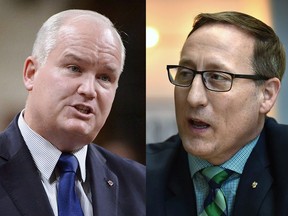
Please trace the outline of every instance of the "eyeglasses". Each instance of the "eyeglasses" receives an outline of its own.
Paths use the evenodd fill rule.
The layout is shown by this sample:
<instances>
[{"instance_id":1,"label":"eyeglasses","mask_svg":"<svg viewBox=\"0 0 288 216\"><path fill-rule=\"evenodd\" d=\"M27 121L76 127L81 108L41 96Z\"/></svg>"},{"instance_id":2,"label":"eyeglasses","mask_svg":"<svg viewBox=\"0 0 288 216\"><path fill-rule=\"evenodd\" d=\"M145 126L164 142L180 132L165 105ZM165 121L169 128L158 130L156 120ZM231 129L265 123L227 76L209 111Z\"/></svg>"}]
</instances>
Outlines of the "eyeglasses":
<instances>
[{"instance_id":1,"label":"eyeglasses","mask_svg":"<svg viewBox=\"0 0 288 216\"><path fill-rule=\"evenodd\" d=\"M268 80L269 78L259 75L236 74L231 73L222 71L216 71L212 70L206 71L198 71L191 69L187 67L176 65L167 65L168 76L171 83L175 85L176 86L184 87L188 87L192 84L194 77L198 74L200 74L204 85L208 90L218 92L226 92L231 90L234 78L241 78L255 80Z\"/></svg>"}]
</instances>

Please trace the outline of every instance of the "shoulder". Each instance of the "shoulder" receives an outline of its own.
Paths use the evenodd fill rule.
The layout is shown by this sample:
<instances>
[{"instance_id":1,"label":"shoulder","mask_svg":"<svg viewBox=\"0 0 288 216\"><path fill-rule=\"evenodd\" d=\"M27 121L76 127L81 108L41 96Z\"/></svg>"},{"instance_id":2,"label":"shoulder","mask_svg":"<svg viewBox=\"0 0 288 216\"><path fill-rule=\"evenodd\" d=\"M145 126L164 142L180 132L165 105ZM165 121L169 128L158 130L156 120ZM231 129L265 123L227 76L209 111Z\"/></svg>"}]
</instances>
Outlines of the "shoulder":
<instances>
[{"instance_id":1,"label":"shoulder","mask_svg":"<svg viewBox=\"0 0 288 216\"><path fill-rule=\"evenodd\" d=\"M275 119L267 117L265 123L263 131L265 134L265 138L267 143L268 141L268 146L277 150L277 148L284 149L282 150L286 149L288 150L287 140L288 138L288 125L281 124L277 123L277 122Z\"/></svg>"},{"instance_id":2,"label":"shoulder","mask_svg":"<svg viewBox=\"0 0 288 216\"><path fill-rule=\"evenodd\" d=\"M172 152L176 149L178 149L181 141L179 136L177 135L173 135L175 136L172 136L163 142L155 143L153 143L147 144L146 149L146 154L148 155L152 155L164 153Z\"/></svg>"},{"instance_id":3,"label":"shoulder","mask_svg":"<svg viewBox=\"0 0 288 216\"><path fill-rule=\"evenodd\" d=\"M288 147L287 143L288 137L288 125L279 124L275 119L271 118L266 118L265 125L263 131L265 135L265 139L267 151L270 159L271 165L271 169L273 170L273 174L276 179L280 181L279 185L287 185L288 177L287 172L286 172L288 168ZM288 191L288 186L287 189Z\"/></svg>"},{"instance_id":4,"label":"shoulder","mask_svg":"<svg viewBox=\"0 0 288 216\"><path fill-rule=\"evenodd\" d=\"M158 143L147 144L146 149L147 168L149 165L153 166L160 163L160 161L163 162L167 161L166 162L176 154L178 150L181 145L181 141L179 136L178 135L174 135L167 139L166 141Z\"/></svg>"},{"instance_id":5,"label":"shoulder","mask_svg":"<svg viewBox=\"0 0 288 216\"><path fill-rule=\"evenodd\" d=\"M17 124L19 114L14 119L5 130L0 133L0 158L7 160L15 155L20 149L23 146L24 142L23 138Z\"/></svg>"},{"instance_id":6,"label":"shoulder","mask_svg":"<svg viewBox=\"0 0 288 216\"><path fill-rule=\"evenodd\" d=\"M272 133L281 134L281 133L285 134L285 132L288 137L287 130L288 132L288 125L280 124L273 118L267 117L265 121L265 126L263 127L267 128L265 129Z\"/></svg>"},{"instance_id":7,"label":"shoulder","mask_svg":"<svg viewBox=\"0 0 288 216\"><path fill-rule=\"evenodd\" d=\"M135 161L125 158L119 156L109 151L102 147L92 143L89 146L90 151L99 156L104 160L107 167L116 174L121 176L129 173L133 176L139 176L139 178L145 178L146 172L145 166Z\"/></svg>"},{"instance_id":8,"label":"shoulder","mask_svg":"<svg viewBox=\"0 0 288 216\"><path fill-rule=\"evenodd\" d=\"M146 207L148 215L165 215L167 205L166 200L171 200L175 199L175 187L177 191L182 190L182 186L185 190L190 191L190 182L189 173L188 163L188 159L187 154L184 149L180 138L178 135L174 135L165 141L160 143L150 144L147 145L146 157L147 175L147 182L146 186L147 190L147 197L151 197L147 201Z\"/></svg>"},{"instance_id":9,"label":"shoulder","mask_svg":"<svg viewBox=\"0 0 288 216\"><path fill-rule=\"evenodd\" d=\"M149 182L152 178L154 180L152 181L162 182L167 178L170 172L174 169L175 161L176 161L181 157L183 157L182 152L184 152L184 150L182 150L182 143L179 136L178 135L174 135L165 141L160 143L148 144L146 148L146 163L148 180Z\"/></svg>"},{"instance_id":10,"label":"shoulder","mask_svg":"<svg viewBox=\"0 0 288 216\"><path fill-rule=\"evenodd\" d=\"M135 215L138 213L130 213L133 212L138 212L141 216L145 212L146 176L146 171L145 166L135 161L125 158L123 158L95 144L89 144L88 152L90 160L99 165L91 164L89 165L94 166L94 170L93 174L96 179L99 179L99 172L105 171L109 170L109 173L113 173L117 179L119 187L119 211L124 212L123 215ZM102 171L99 170L102 169Z\"/></svg>"},{"instance_id":11,"label":"shoulder","mask_svg":"<svg viewBox=\"0 0 288 216\"><path fill-rule=\"evenodd\" d=\"M288 149L287 141L288 137L288 125L280 124L273 118L267 117L265 121L265 124L263 129L262 134L265 134L265 139L268 144L269 147L274 148L279 148L281 145L281 148Z\"/></svg>"}]
</instances>

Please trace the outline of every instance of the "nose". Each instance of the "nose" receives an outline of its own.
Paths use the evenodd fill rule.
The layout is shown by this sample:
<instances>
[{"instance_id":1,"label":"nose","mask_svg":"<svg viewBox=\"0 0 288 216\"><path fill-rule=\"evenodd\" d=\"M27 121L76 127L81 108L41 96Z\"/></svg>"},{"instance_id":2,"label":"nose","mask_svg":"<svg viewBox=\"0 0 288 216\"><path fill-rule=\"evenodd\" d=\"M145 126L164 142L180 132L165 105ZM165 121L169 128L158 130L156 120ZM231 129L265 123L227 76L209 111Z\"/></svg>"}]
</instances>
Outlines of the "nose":
<instances>
[{"instance_id":1,"label":"nose","mask_svg":"<svg viewBox=\"0 0 288 216\"><path fill-rule=\"evenodd\" d=\"M187 100L191 107L195 108L200 107L205 107L208 103L207 92L206 87L205 87L200 74L196 74L194 78L190 87L189 94L188 92Z\"/></svg>"},{"instance_id":2,"label":"nose","mask_svg":"<svg viewBox=\"0 0 288 216\"><path fill-rule=\"evenodd\" d=\"M88 75L84 77L83 76L80 82L80 84L77 91L78 93L79 94L85 96L87 98L91 99L96 98L97 94L96 90L96 86L95 77L91 75L92 76L88 76Z\"/></svg>"}]
</instances>

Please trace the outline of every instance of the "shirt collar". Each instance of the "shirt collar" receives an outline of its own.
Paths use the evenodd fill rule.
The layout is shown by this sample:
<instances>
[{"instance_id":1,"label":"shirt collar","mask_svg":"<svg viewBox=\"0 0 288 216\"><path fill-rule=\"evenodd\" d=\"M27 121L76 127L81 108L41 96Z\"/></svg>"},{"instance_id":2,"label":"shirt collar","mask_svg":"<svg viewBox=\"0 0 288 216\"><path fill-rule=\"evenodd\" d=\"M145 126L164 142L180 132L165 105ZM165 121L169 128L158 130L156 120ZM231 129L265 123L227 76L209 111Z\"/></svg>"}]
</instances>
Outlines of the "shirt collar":
<instances>
[{"instance_id":1,"label":"shirt collar","mask_svg":"<svg viewBox=\"0 0 288 216\"><path fill-rule=\"evenodd\" d=\"M259 138L259 136L257 136L257 137L246 145L241 148L234 156L220 166L220 167L231 170L239 174L242 174L245 165L247 160L255 146ZM203 169L210 166L214 166L205 160L203 160L190 154L188 154L188 158L190 173L193 178L194 174Z\"/></svg>"},{"instance_id":2,"label":"shirt collar","mask_svg":"<svg viewBox=\"0 0 288 216\"><path fill-rule=\"evenodd\" d=\"M43 177L49 180L62 153L60 150L59 150L47 140L37 133L30 128L27 124L24 119L24 110L22 110L18 120L18 124L20 131L29 150L38 169ZM76 152L73 153L79 162L79 166L81 174L82 181L85 182L86 178L86 160L87 150L88 146L86 145Z\"/></svg>"}]
</instances>

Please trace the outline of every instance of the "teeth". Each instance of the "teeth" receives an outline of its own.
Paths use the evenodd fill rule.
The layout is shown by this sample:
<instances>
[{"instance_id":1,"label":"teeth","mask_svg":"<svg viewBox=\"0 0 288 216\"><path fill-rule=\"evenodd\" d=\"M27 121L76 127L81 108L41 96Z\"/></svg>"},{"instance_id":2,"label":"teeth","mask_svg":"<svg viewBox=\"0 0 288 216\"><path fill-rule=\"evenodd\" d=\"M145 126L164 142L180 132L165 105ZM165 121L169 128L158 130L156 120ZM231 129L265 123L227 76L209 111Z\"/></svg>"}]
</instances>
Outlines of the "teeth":
<instances>
[{"instance_id":1,"label":"teeth","mask_svg":"<svg viewBox=\"0 0 288 216\"><path fill-rule=\"evenodd\" d=\"M209 127L209 125L205 123L200 121L196 121L192 120L191 122L193 126L194 127L199 129L203 129Z\"/></svg>"},{"instance_id":2,"label":"teeth","mask_svg":"<svg viewBox=\"0 0 288 216\"><path fill-rule=\"evenodd\" d=\"M201 125L203 126L199 125L194 125L196 124L192 125L196 128L201 129L207 128L209 126L205 125Z\"/></svg>"},{"instance_id":3,"label":"teeth","mask_svg":"<svg viewBox=\"0 0 288 216\"><path fill-rule=\"evenodd\" d=\"M86 114L90 113L90 108L82 105L78 105L74 107L80 112Z\"/></svg>"}]
</instances>

